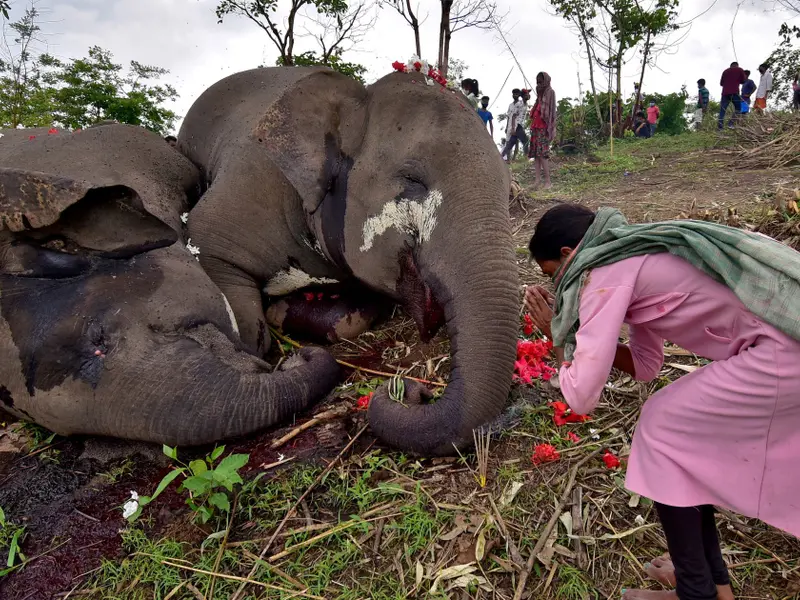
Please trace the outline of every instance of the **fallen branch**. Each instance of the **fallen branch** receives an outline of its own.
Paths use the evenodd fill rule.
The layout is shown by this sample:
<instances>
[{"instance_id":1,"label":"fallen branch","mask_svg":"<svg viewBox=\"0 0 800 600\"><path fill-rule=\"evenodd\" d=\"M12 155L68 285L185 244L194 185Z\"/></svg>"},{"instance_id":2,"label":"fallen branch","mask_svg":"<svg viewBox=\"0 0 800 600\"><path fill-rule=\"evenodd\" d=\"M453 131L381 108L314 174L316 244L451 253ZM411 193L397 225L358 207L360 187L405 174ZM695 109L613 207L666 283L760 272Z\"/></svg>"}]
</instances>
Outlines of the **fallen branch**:
<instances>
[{"instance_id":1,"label":"fallen branch","mask_svg":"<svg viewBox=\"0 0 800 600\"><path fill-rule=\"evenodd\" d=\"M575 465L571 471L567 482L554 512L539 538L525 565L525 569L521 572L518 584L514 595L513 600L521 600L522 595L526 584L535 563L538 555L542 550L549 537L554 528L557 524L562 511L566 503L569 498L576 480L579 469L590 460L600 453L600 449L593 452L582 459Z\"/></svg>"},{"instance_id":2,"label":"fallen branch","mask_svg":"<svg viewBox=\"0 0 800 600\"><path fill-rule=\"evenodd\" d=\"M355 443L366 429L369 425L364 425L349 442L314 480L300 497L288 511L277 527L275 531L266 544L258 557L258 561L263 561L272 544L287 522L294 514L301 503L324 478L339 461L342 457ZM256 562L249 573L247 579L242 579L242 583L231 598L231 600L240 600L245 588L257 571L259 567L259 562Z\"/></svg>"},{"instance_id":3,"label":"fallen branch","mask_svg":"<svg viewBox=\"0 0 800 600\"><path fill-rule=\"evenodd\" d=\"M327 421L342 417L348 412L348 407L340 406L326 411L314 416L274 442L270 445L270 449L275 450L289 441L304 431L310 428Z\"/></svg>"}]
</instances>

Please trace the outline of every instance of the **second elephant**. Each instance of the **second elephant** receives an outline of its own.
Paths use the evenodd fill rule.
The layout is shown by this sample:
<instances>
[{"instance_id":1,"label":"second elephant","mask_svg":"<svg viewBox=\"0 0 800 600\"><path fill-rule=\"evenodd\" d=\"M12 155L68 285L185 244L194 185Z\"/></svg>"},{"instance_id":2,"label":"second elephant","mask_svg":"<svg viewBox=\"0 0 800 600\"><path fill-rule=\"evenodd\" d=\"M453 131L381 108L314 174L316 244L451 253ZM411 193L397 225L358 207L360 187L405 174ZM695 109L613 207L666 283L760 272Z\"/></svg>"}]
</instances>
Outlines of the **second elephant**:
<instances>
[{"instance_id":1,"label":"second elephant","mask_svg":"<svg viewBox=\"0 0 800 600\"><path fill-rule=\"evenodd\" d=\"M189 235L200 250L201 266L230 302L244 346L258 356L270 347L264 313L270 301L302 288L336 284L359 286L400 305L414 318L423 339L428 339L444 324L452 345L451 378L444 395L434 403L425 402L429 393L419 385L406 384L404 402L393 402L384 388L374 395L369 414L373 431L390 445L424 454L445 454L471 440L472 430L497 416L506 401L511 382L518 317L518 280L508 212L509 173L475 111L457 95L417 74L391 73L369 87L325 68L260 68L229 76L208 89L189 110L179 134L178 149L199 167L209 187L189 216Z\"/></svg>"}]
</instances>

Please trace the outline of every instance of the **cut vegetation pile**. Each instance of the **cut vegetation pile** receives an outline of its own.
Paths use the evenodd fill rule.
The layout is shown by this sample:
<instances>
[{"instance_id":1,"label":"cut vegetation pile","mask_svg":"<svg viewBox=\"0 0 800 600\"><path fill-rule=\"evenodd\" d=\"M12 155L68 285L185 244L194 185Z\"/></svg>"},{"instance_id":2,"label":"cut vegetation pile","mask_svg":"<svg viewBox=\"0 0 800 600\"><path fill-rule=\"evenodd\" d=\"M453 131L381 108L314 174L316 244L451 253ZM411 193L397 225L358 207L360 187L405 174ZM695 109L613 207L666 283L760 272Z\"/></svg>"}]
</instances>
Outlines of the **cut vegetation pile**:
<instances>
[{"instance_id":1,"label":"cut vegetation pile","mask_svg":"<svg viewBox=\"0 0 800 600\"><path fill-rule=\"evenodd\" d=\"M800 115L796 113L770 113L763 115L751 115L739 122L736 129L736 135L737 145L734 151L740 162L737 166L748 168L769 168L776 169L798 164L800 160Z\"/></svg>"}]
</instances>

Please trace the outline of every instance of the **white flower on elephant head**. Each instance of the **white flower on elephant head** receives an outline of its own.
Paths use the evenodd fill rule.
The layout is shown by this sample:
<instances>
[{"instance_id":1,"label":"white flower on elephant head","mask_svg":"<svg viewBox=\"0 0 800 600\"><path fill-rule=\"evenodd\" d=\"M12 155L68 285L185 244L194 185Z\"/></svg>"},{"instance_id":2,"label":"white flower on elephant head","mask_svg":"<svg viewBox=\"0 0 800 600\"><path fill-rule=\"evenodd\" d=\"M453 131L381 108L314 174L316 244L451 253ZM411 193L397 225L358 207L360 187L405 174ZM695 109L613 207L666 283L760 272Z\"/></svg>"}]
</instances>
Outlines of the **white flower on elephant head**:
<instances>
[{"instance_id":1,"label":"white flower on elephant head","mask_svg":"<svg viewBox=\"0 0 800 600\"><path fill-rule=\"evenodd\" d=\"M186 224L188 221L189 213L187 212L185 212L181 214L180 218L183 224Z\"/></svg>"},{"instance_id":2,"label":"white flower on elephant head","mask_svg":"<svg viewBox=\"0 0 800 600\"><path fill-rule=\"evenodd\" d=\"M128 518L134 514L139 508L139 496L135 491L131 491L131 499L125 502L123 506L123 518Z\"/></svg>"},{"instance_id":3,"label":"white flower on elephant head","mask_svg":"<svg viewBox=\"0 0 800 600\"><path fill-rule=\"evenodd\" d=\"M199 247L192 244L191 242L191 238L190 237L187 241L186 246L187 250L199 261L198 257L200 253L200 251Z\"/></svg>"}]
</instances>

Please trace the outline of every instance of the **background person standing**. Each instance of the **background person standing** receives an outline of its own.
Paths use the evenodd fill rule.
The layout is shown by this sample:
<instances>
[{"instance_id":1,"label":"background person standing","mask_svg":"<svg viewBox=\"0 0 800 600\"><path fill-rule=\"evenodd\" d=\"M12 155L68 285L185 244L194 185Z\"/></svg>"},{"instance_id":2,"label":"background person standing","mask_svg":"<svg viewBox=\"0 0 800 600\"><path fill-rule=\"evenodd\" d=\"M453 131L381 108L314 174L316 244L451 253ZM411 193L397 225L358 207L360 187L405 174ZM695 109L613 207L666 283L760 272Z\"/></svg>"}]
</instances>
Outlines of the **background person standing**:
<instances>
[{"instance_id":1,"label":"background person standing","mask_svg":"<svg viewBox=\"0 0 800 600\"><path fill-rule=\"evenodd\" d=\"M739 67L738 62L733 61L729 68L723 71L720 81L722 88L722 95L720 103L720 111L718 121L718 129L722 131L724 124L725 116L729 106L733 103L734 114L728 123L729 128L733 127L734 119L741 114L741 108L740 85L746 82L745 71Z\"/></svg>"},{"instance_id":2,"label":"background person standing","mask_svg":"<svg viewBox=\"0 0 800 600\"><path fill-rule=\"evenodd\" d=\"M655 101L656 100L651 100L647 109L647 120L650 127L650 134L651 136L655 134L659 117L660 117L660 110Z\"/></svg>"},{"instance_id":3,"label":"background person standing","mask_svg":"<svg viewBox=\"0 0 800 600\"><path fill-rule=\"evenodd\" d=\"M761 75L759 84L756 93L754 108L760 115L766 109L768 97L772 90L773 82L773 76L766 63L759 66L759 71Z\"/></svg>"},{"instance_id":4,"label":"background person standing","mask_svg":"<svg viewBox=\"0 0 800 600\"><path fill-rule=\"evenodd\" d=\"M492 113L488 110L489 98L488 96L483 96L480 101L481 105L477 112L483 121L485 126L488 126L492 138L494 134L493 127L493 117Z\"/></svg>"},{"instance_id":5,"label":"background person standing","mask_svg":"<svg viewBox=\"0 0 800 600\"><path fill-rule=\"evenodd\" d=\"M529 157L534 160L536 184L540 184L543 176L545 189L551 188L549 159L550 155L550 146L555 137L557 109L555 93L551 86L551 78L547 73L541 72L536 76L536 85L537 99L531 112L531 133Z\"/></svg>"},{"instance_id":6,"label":"background person standing","mask_svg":"<svg viewBox=\"0 0 800 600\"><path fill-rule=\"evenodd\" d=\"M695 114L695 124L698 131L701 127L703 122L709 105L710 97L709 91L706 87L706 80L702 78L697 81L698 89L698 99Z\"/></svg>"},{"instance_id":7,"label":"background person standing","mask_svg":"<svg viewBox=\"0 0 800 600\"><path fill-rule=\"evenodd\" d=\"M750 112L751 100L752 94L756 91L757 87L754 81L750 77L751 72L748 70L744 70L746 79L741 89L741 96L742 100L741 111L743 115Z\"/></svg>"}]
</instances>

